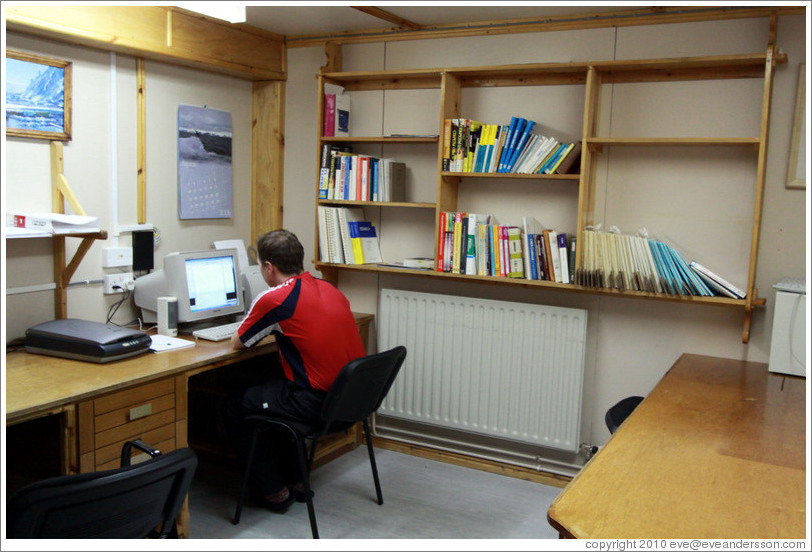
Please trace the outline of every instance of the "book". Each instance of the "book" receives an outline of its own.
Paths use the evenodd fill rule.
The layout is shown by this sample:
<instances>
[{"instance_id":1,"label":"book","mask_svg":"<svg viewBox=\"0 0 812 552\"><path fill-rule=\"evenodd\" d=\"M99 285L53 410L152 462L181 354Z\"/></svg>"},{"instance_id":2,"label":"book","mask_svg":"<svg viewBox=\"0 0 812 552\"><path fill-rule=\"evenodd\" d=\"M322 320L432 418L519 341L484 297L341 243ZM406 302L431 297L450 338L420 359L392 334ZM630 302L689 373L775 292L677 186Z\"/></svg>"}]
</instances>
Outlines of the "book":
<instances>
[{"instance_id":1,"label":"book","mask_svg":"<svg viewBox=\"0 0 812 552\"><path fill-rule=\"evenodd\" d=\"M515 144L511 152L511 156L508 160L505 172L514 172L512 170L519 156L523 150L531 135L533 129L536 123L531 120L522 120L525 122L521 128L521 133L517 136Z\"/></svg>"},{"instance_id":2,"label":"book","mask_svg":"<svg viewBox=\"0 0 812 552\"><path fill-rule=\"evenodd\" d=\"M413 257L411 258L405 258L403 261L403 266L407 268L426 269L430 269L434 268L435 264L435 259L428 257Z\"/></svg>"},{"instance_id":3,"label":"book","mask_svg":"<svg viewBox=\"0 0 812 552\"><path fill-rule=\"evenodd\" d=\"M384 175L382 183L383 190L382 201L391 202L402 202L406 201L406 164L389 159L384 159Z\"/></svg>"},{"instance_id":4,"label":"book","mask_svg":"<svg viewBox=\"0 0 812 552\"><path fill-rule=\"evenodd\" d=\"M443 211L439 213L437 231L437 242L436 246L437 250L437 256L435 270L439 272L444 272L445 244L445 229L447 225L447 212Z\"/></svg>"},{"instance_id":5,"label":"book","mask_svg":"<svg viewBox=\"0 0 812 552\"><path fill-rule=\"evenodd\" d=\"M744 299L746 296L746 292L740 289L706 267L700 264L695 261L691 261L689 265L692 270L702 277L706 282L709 281L715 283L712 287L718 291L733 298ZM720 291L719 287L723 288Z\"/></svg>"},{"instance_id":6,"label":"book","mask_svg":"<svg viewBox=\"0 0 812 552\"><path fill-rule=\"evenodd\" d=\"M342 93L335 95L335 99L334 136L349 136L350 132L350 124L351 102L350 95Z\"/></svg>"},{"instance_id":7,"label":"book","mask_svg":"<svg viewBox=\"0 0 812 552\"><path fill-rule=\"evenodd\" d=\"M336 207L337 212L339 224L338 224L341 246L343 253L343 263L348 264L359 264L355 262L350 233L349 222L358 221L364 221L363 209L359 207Z\"/></svg>"},{"instance_id":8,"label":"book","mask_svg":"<svg viewBox=\"0 0 812 552\"><path fill-rule=\"evenodd\" d=\"M451 272L457 274L461 273L461 257L463 253L462 247L463 227L463 223L464 213L455 211L454 216L452 229L453 241L451 257L452 261L452 267Z\"/></svg>"},{"instance_id":9,"label":"book","mask_svg":"<svg viewBox=\"0 0 812 552\"><path fill-rule=\"evenodd\" d=\"M509 172L510 164L513 157L513 152L527 122L525 118L513 117L511 124L511 128L509 131L506 144L503 150L502 158L500 162L500 166L497 172Z\"/></svg>"},{"instance_id":10,"label":"book","mask_svg":"<svg viewBox=\"0 0 812 552\"><path fill-rule=\"evenodd\" d=\"M332 93L324 93L323 137L333 137L335 134L335 124L336 102L336 94Z\"/></svg>"},{"instance_id":11,"label":"book","mask_svg":"<svg viewBox=\"0 0 812 552\"><path fill-rule=\"evenodd\" d=\"M508 247L508 257L509 259L507 276L513 278L521 278L525 277L523 256L522 235L520 228L516 226L508 226L506 230Z\"/></svg>"},{"instance_id":12,"label":"book","mask_svg":"<svg viewBox=\"0 0 812 552\"><path fill-rule=\"evenodd\" d=\"M341 264L345 262L341 234L339 214L338 212L340 208L334 207L325 207L324 211L325 233L327 238L326 243L328 258L327 262Z\"/></svg>"},{"instance_id":13,"label":"book","mask_svg":"<svg viewBox=\"0 0 812 552\"><path fill-rule=\"evenodd\" d=\"M328 199L330 172L330 166L332 155L332 146L329 144L323 144L320 161L320 166L318 190L318 199Z\"/></svg>"},{"instance_id":14,"label":"book","mask_svg":"<svg viewBox=\"0 0 812 552\"><path fill-rule=\"evenodd\" d=\"M365 258L364 251L359 230L359 221L348 221L349 233L353 257L353 264L365 264Z\"/></svg>"},{"instance_id":15,"label":"book","mask_svg":"<svg viewBox=\"0 0 812 552\"><path fill-rule=\"evenodd\" d=\"M560 261L561 283L570 283L569 256L567 236L564 232L557 234L557 241L560 257Z\"/></svg>"},{"instance_id":16,"label":"book","mask_svg":"<svg viewBox=\"0 0 812 552\"><path fill-rule=\"evenodd\" d=\"M449 165L451 157L450 155L451 151L451 143L452 137L451 133L452 123L451 119L445 119L443 129L443 146L442 167L442 171L446 172L449 171Z\"/></svg>"},{"instance_id":17,"label":"book","mask_svg":"<svg viewBox=\"0 0 812 552\"><path fill-rule=\"evenodd\" d=\"M555 170L555 174L572 174L577 173L580 169L580 163L582 144L580 141L575 142L573 147Z\"/></svg>"},{"instance_id":18,"label":"book","mask_svg":"<svg viewBox=\"0 0 812 552\"><path fill-rule=\"evenodd\" d=\"M550 275L550 281L563 282L561 271L560 257L560 253L558 250L558 244L557 237L558 233L554 230L544 230L543 234L545 238L545 248L547 255L548 263L548 267Z\"/></svg>"},{"instance_id":19,"label":"book","mask_svg":"<svg viewBox=\"0 0 812 552\"><path fill-rule=\"evenodd\" d=\"M319 261L328 263L332 262L330 258L329 248L327 240L327 217L326 212L329 207L318 205L317 210L318 237L319 251Z\"/></svg>"}]
</instances>

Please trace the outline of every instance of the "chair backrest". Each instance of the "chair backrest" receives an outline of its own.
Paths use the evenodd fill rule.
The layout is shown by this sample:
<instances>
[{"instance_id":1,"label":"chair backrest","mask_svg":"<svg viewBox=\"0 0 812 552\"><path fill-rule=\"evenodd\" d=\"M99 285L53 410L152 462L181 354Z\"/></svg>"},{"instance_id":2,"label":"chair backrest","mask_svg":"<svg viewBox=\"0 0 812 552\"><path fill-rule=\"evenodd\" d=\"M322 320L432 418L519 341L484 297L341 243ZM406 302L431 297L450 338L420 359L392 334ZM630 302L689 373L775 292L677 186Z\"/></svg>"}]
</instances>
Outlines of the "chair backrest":
<instances>
[{"instance_id":1,"label":"chair backrest","mask_svg":"<svg viewBox=\"0 0 812 552\"><path fill-rule=\"evenodd\" d=\"M12 496L7 505L7 532L9 538L143 538L150 535L156 527L161 527L160 536L165 536L173 526L175 518L181 509L197 465L197 457L190 448L182 448L137 464L112 470L50 478L27 485Z\"/></svg>"},{"instance_id":2,"label":"chair backrest","mask_svg":"<svg viewBox=\"0 0 812 552\"><path fill-rule=\"evenodd\" d=\"M613 434L625 420L644 399L642 396L630 396L623 399L606 411L605 418L605 422L610 433Z\"/></svg>"},{"instance_id":3,"label":"chair backrest","mask_svg":"<svg viewBox=\"0 0 812 552\"><path fill-rule=\"evenodd\" d=\"M354 423L365 419L379 408L395 379L405 359L407 350L404 346L398 346L390 350L356 359L344 366L331 387L322 407L322 418L328 426L335 422Z\"/></svg>"}]
</instances>

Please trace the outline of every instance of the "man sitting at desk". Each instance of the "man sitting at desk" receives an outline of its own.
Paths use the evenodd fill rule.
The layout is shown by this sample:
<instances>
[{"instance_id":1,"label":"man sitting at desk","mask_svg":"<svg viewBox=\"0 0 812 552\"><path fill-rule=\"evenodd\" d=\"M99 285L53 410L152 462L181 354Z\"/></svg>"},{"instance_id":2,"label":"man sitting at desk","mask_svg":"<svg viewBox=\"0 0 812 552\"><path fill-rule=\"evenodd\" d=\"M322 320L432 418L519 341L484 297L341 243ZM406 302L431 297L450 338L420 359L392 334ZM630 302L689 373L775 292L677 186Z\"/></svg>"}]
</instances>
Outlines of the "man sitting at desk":
<instances>
[{"instance_id":1,"label":"man sitting at desk","mask_svg":"<svg viewBox=\"0 0 812 552\"><path fill-rule=\"evenodd\" d=\"M308 422L319 422L323 399L344 364L366 354L348 300L338 289L328 282L315 278L303 268L304 249L296 236L287 230L275 230L258 237L257 248L263 278L270 288L257 296L244 320L230 340L235 349L250 347L274 333L285 378L271 380L264 384L241 391L229 398L225 407L225 421L239 460L246 462L251 429L244 422L246 415L260 413ZM274 512L285 513L294 500L305 501L304 490L299 473L295 448L288 438L281 438L265 444L266 448L258 448L250 468L252 487L258 500Z\"/></svg>"}]
</instances>

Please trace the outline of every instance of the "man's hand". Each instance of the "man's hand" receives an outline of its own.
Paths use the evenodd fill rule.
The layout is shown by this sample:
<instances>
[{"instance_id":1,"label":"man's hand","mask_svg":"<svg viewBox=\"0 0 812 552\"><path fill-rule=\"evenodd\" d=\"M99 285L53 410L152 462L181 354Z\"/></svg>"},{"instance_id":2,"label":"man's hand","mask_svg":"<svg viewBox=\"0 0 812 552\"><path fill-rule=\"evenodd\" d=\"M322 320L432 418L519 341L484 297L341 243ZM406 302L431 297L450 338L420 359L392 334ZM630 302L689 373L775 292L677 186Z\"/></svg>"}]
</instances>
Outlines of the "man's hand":
<instances>
[{"instance_id":1,"label":"man's hand","mask_svg":"<svg viewBox=\"0 0 812 552\"><path fill-rule=\"evenodd\" d=\"M230 338L233 349L237 350L245 348L244 347L244 345L240 339L238 334L236 331Z\"/></svg>"}]
</instances>

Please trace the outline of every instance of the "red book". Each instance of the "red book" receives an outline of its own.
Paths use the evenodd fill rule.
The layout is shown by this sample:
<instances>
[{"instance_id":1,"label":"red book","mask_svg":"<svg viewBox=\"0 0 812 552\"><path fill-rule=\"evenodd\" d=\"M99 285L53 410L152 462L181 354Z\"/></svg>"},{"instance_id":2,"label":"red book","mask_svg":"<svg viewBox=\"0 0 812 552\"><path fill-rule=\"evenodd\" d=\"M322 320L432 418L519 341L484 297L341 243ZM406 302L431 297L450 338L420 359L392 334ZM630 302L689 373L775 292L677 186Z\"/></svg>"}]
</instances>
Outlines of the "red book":
<instances>
[{"instance_id":1,"label":"red book","mask_svg":"<svg viewBox=\"0 0 812 552\"><path fill-rule=\"evenodd\" d=\"M335 116L336 94L324 94L324 110L323 133L323 137L333 137L335 134Z\"/></svg>"},{"instance_id":2,"label":"red book","mask_svg":"<svg viewBox=\"0 0 812 552\"><path fill-rule=\"evenodd\" d=\"M444 271L444 257L445 233L447 222L447 215L445 211L441 211L439 216L437 249L436 264L436 269L439 273Z\"/></svg>"}]
</instances>

